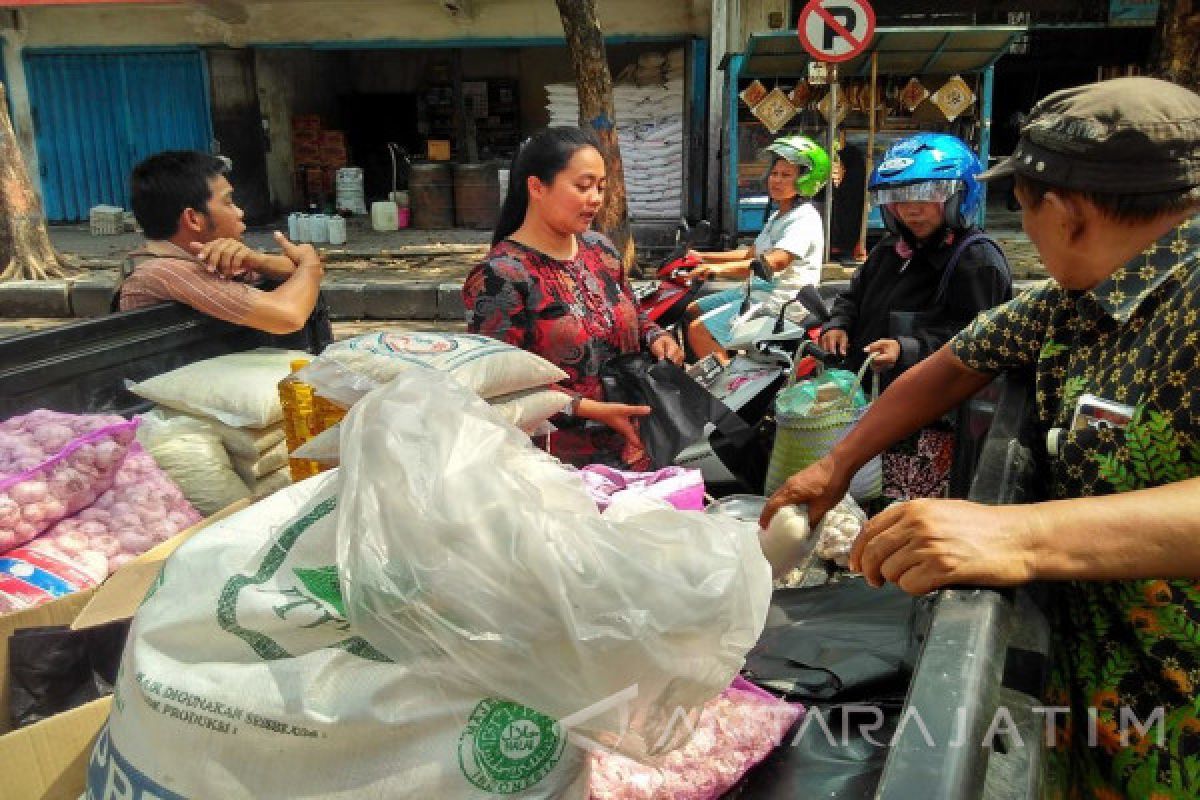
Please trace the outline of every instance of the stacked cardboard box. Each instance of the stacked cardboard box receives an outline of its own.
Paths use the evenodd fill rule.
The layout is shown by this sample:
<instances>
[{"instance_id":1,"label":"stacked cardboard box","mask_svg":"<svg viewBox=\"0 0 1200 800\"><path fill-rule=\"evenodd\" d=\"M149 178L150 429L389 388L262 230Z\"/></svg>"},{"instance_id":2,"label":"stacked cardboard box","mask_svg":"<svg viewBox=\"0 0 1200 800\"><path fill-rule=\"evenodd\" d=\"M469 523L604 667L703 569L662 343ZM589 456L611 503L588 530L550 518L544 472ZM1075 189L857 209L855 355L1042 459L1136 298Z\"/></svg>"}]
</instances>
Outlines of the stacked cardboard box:
<instances>
[{"instance_id":1,"label":"stacked cardboard box","mask_svg":"<svg viewBox=\"0 0 1200 800\"><path fill-rule=\"evenodd\" d=\"M346 135L343 131L324 128L320 115L295 115L292 122L293 157L296 169L297 187L306 205L323 206L334 198L336 191L336 171L350 165L348 145Z\"/></svg>"}]
</instances>

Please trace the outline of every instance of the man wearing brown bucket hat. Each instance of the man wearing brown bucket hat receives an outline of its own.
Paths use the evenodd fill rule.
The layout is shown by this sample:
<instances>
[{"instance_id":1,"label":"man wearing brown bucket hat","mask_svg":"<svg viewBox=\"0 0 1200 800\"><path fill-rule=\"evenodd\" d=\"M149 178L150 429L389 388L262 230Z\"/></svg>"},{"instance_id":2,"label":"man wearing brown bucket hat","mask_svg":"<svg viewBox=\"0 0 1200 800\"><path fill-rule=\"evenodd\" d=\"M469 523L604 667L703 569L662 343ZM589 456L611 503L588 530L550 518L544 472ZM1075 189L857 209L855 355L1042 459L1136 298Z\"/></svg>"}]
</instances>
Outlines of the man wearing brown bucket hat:
<instances>
[{"instance_id":1,"label":"man wearing brown bucket hat","mask_svg":"<svg viewBox=\"0 0 1200 800\"><path fill-rule=\"evenodd\" d=\"M791 478L771 499L761 522L787 503L806 503L815 519L842 497L854 472L873 455L964 401L998 374L1024 370L1036 376L1036 421L1045 439L1041 480L1048 502L993 508L957 500L920 500L894 505L868 522L851 555L851 565L876 586L888 580L915 594L950 585L1008 585L1047 580L1056 649L1047 704L1071 708L1057 716L1051 794L1073 797L1200 797L1200 391L1200 95L1151 78L1124 78L1055 92L1033 108L1013 156L979 178L1014 177L1026 231L1053 279L980 316L940 351L898 379L830 456Z\"/></svg>"}]
</instances>

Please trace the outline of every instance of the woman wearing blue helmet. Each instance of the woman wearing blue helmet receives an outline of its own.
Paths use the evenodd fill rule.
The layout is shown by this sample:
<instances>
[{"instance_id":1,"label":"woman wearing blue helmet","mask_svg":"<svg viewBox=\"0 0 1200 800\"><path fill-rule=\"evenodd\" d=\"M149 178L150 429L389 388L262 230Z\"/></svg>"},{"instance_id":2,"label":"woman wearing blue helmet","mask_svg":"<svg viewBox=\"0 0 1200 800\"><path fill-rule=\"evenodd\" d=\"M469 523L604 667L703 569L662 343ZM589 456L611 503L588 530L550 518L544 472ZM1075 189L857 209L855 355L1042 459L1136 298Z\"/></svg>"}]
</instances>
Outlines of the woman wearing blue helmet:
<instances>
[{"instance_id":1,"label":"woman wearing blue helmet","mask_svg":"<svg viewBox=\"0 0 1200 800\"><path fill-rule=\"evenodd\" d=\"M857 270L848 288L836 298L831 321L823 328L822 347L846 357L848 368L857 370L869 355L874 355L872 366L887 385L905 370L937 351L980 312L1012 298L1011 273L1001 249L972 223L983 194L976 177L982 171L977 157L963 141L949 134L921 133L897 142L886 152L870 177L869 189L890 233L871 252L866 263ZM941 477L919 490L893 485L885 456L885 489L893 498L936 493ZM944 450L953 437L942 435L936 448L923 443L921 451ZM925 466L907 471L928 477L939 471ZM942 451L934 460L948 468L948 456Z\"/></svg>"}]
</instances>

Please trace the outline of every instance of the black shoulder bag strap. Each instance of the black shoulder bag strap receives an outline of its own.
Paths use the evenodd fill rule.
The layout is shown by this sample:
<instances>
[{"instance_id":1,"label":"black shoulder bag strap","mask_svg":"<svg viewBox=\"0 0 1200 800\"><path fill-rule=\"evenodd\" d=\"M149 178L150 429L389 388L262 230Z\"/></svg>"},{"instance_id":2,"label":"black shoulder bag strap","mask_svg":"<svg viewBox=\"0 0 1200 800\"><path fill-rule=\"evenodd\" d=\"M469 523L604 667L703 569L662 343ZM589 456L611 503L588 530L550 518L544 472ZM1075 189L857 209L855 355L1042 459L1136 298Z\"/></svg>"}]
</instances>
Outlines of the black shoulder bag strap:
<instances>
[{"instance_id":1,"label":"black shoulder bag strap","mask_svg":"<svg viewBox=\"0 0 1200 800\"><path fill-rule=\"evenodd\" d=\"M996 250L1000 256L1006 272L1010 271L1005 253L998 243L986 234L979 231L975 231L961 240L956 246L946 263L934 300L934 306L939 306L944 303L950 282L957 267L967 248L978 242L986 243Z\"/></svg>"}]
</instances>

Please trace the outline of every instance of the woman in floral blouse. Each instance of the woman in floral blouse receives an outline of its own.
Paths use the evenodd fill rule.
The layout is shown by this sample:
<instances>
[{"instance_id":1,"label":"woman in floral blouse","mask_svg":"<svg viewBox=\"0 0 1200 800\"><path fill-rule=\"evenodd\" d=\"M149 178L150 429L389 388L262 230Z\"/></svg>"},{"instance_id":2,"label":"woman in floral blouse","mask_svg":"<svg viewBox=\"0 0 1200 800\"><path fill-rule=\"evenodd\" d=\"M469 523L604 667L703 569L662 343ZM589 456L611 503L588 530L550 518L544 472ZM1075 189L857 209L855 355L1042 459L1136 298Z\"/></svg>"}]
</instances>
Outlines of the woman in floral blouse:
<instances>
[{"instance_id":1,"label":"woman in floral blouse","mask_svg":"<svg viewBox=\"0 0 1200 800\"><path fill-rule=\"evenodd\" d=\"M513 160L509 188L488 256L468 274L463 291L469 330L494 337L546 358L569 374L563 388L571 397L569 409L551 420L558 430L545 441L548 452L573 465L596 463L642 470L649 464L637 432L637 418L652 413L649 407L604 402L599 372L609 358L647 348L655 357L681 363L684 355L675 340L641 313L624 275L619 254L607 237L589 230L602 204L606 183L605 162L596 140L577 128L550 128L527 140Z\"/></svg>"}]
</instances>

